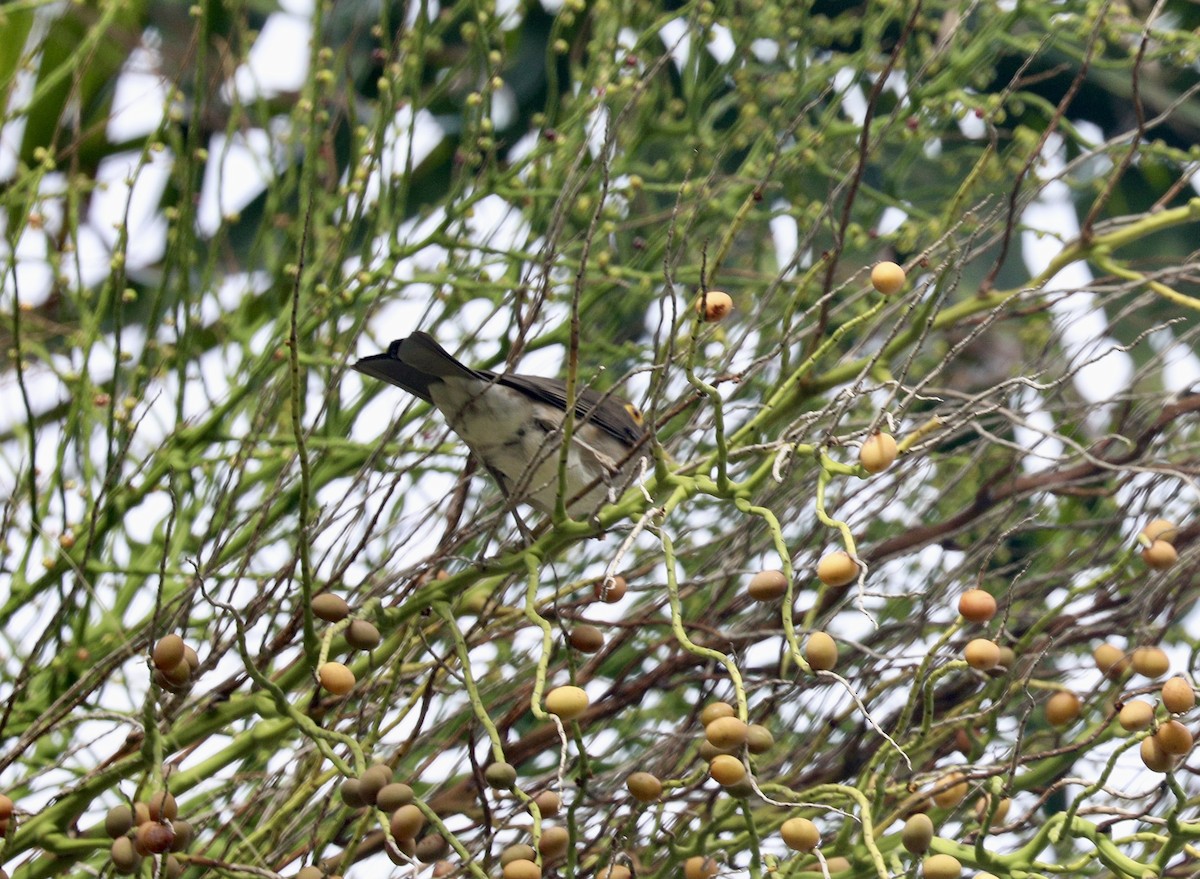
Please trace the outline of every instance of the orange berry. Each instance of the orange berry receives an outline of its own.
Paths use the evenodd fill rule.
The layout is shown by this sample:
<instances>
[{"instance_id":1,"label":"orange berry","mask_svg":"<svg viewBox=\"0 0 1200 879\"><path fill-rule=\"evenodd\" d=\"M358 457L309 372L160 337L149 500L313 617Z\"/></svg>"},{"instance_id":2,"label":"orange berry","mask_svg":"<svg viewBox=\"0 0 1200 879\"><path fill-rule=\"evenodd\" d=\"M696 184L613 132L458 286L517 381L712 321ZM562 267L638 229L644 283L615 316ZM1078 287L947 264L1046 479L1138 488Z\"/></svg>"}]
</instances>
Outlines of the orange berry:
<instances>
[{"instance_id":1,"label":"orange berry","mask_svg":"<svg viewBox=\"0 0 1200 879\"><path fill-rule=\"evenodd\" d=\"M733 785L745 778L747 773L744 765L740 759L731 755L717 755L710 763L709 773L711 777L723 786Z\"/></svg>"},{"instance_id":2,"label":"orange berry","mask_svg":"<svg viewBox=\"0 0 1200 879\"><path fill-rule=\"evenodd\" d=\"M1173 544L1178 534L1178 528L1172 521L1160 518L1151 520L1140 532L1152 542L1160 540Z\"/></svg>"},{"instance_id":3,"label":"orange berry","mask_svg":"<svg viewBox=\"0 0 1200 879\"><path fill-rule=\"evenodd\" d=\"M1093 650L1093 658L1098 669L1111 679L1118 679L1128 669L1130 664L1123 650L1109 643L1102 643Z\"/></svg>"},{"instance_id":4,"label":"orange berry","mask_svg":"<svg viewBox=\"0 0 1200 879\"><path fill-rule=\"evenodd\" d=\"M1154 570L1164 570L1173 566L1178 561L1178 554L1174 546L1166 540L1159 539L1152 542L1150 546L1143 549L1141 555L1146 564Z\"/></svg>"},{"instance_id":5,"label":"orange berry","mask_svg":"<svg viewBox=\"0 0 1200 879\"><path fill-rule=\"evenodd\" d=\"M1132 732L1148 728L1153 720L1154 708L1148 703L1141 700L1134 700L1125 704L1118 713L1118 723L1127 731Z\"/></svg>"},{"instance_id":6,"label":"orange berry","mask_svg":"<svg viewBox=\"0 0 1200 879\"><path fill-rule=\"evenodd\" d=\"M877 291L886 296L893 295L903 288L906 281L906 276L902 267L892 261L883 261L873 266L870 275L872 285Z\"/></svg>"},{"instance_id":7,"label":"orange berry","mask_svg":"<svg viewBox=\"0 0 1200 879\"><path fill-rule=\"evenodd\" d=\"M1165 651L1157 647L1138 647L1132 653L1131 662L1135 671L1150 679L1160 677L1166 673L1170 667L1169 659Z\"/></svg>"},{"instance_id":8,"label":"orange berry","mask_svg":"<svg viewBox=\"0 0 1200 879\"><path fill-rule=\"evenodd\" d=\"M796 817L784 821L780 828L780 833L786 845L793 850L804 852L810 852L816 847L820 840L819 830L811 820L801 817Z\"/></svg>"},{"instance_id":9,"label":"orange berry","mask_svg":"<svg viewBox=\"0 0 1200 879\"><path fill-rule=\"evenodd\" d=\"M1139 750L1141 758L1145 766L1152 771L1163 773L1172 768L1175 761L1162 747L1156 736L1149 736L1141 741Z\"/></svg>"},{"instance_id":10,"label":"orange berry","mask_svg":"<svg viewBox=\"0 0 1200 879\"><path fill-rule=\"evenodd\" d=\"M1053 726L1065 726L1071 723L1080 715L1082 708L1082 703L1078 695L1068 690L1061 690L1054 693L1047 702L1045 710L1047 721Z\"/></svg>"},{"instance_id":11,"label":"orange berry","mask_svg":"<svg viewBox=\"0 0 1200 879\"><path fill-rule=\"evenodd\" d=\"M876 474L888 469L898 456L898 448L895 438L886 433L880 432L868 438L860 448L860 463L868 473Z\"/></svg>"},{"instance_id":12,"label":"orange berry","mask_svg":"<svg viewBox=\"0 0 1200 879\"><path fill-rule=\"evenodd\" d=\"M751 579L747 588L747 592L752 599L764 602L777 600L785 595L788 583L786 578L782 571L776 570L764 570L755 574Z\"/></svg>"},{"instance_id":13,"label":"orange berry","mask_svg":"<svg viewBox=\"0 0 1200 879\"><path fill-rule=\"evenodd\" d=\"M1195 706L1196 700L1195 692L1191 685L1184 678L1176 676L1165 682L1161 690L1161 696L1164 705L1171 714L1180 714L1189 711Z\"/></svg>"},{"instance_id":14,"label":"orange berry","mask_svg":"<svg viewBox=\"0 0 1200 879\"><path fill-rule=\"evenodd\" d=\"M838 656L838 649L835 640L825 632L820 631L811 633L807 641L805 649L805 657L811 668L815 671L829 671L836 667Z\"/></svg>"},{"instance_id":15,"label":"orange berry","mask_svg":"<svg viewBox=\"0 0 1200 879\"><path fill-rule=\"evenodd\" d=\"M859 574L860 567L849 554L844 551L839 550L827 554L819 560L817 568L817 575L821 582L830 587L840 587L845 586L855 581Z\"/></svg>"},{"instance_id":16,"label":"orange berry","mask_svg":"<svg viewBox=\"0 0 1200 879\"><path fill-rule=\"evenodd\" d=\"M960 596L958 607L959 613L967 620L977 623L986 623L994 617L997 611L997 603L995 598L989 593L981 589L969 589Z\"/></svg>"},{"instance_id":17,"label":"orange berry","mask_svg":"<svg viewBox=\"0 0 1200 879\"><path fill-rule=\"evenodd\" d=\"M970 641L964 649L964 657L969 666L978 670L986 671L998 667L1000 660L1000 647L989 639L977 638Z\"/></svg>"},{"instance_id":18,"label":"orange berry","mask_svg":"<svg viewBox=\"0 0 1200 879\"><path fill-rule=\"evenodd\" d=\"M318 670L318 676L321 686L332 694L341 696L350 692L355 685L355 677L352 671L345 665L339 662L328 661L322 664Z\"/></svg>"},{"instance_id":19,"label":"orange berry","mask_svg":"<svg viewBox=\"0 0 1200 879\"><path fill-rule=\"evenodd\" d=\"M705 322L716 322L724 319L733 309L733 300L727 293L717 290L709 290L700 294L697 300L696 307L698 312Z\"/></svg>"},{"instance_id":20,"label":"orange berry","mask_svg":"<svg viewBox=\"0 0 1200 879\"><path fill-rule=\"evenodd\" d=\"M938 790L932 797L935 804L942 808L953 808L964 800L968 792L968 781L962 772L954 771L940 779L935 786Z\"/></svg>"},{"instance_id":21,"label":"orange berry","mask_svg":"<svg viewBox=\"0 0 1200 879\"><path fill-rule=\"evenodd\" d=\"M1194 741L1193 736L1189 729L1177 720L1171 719L1160 725L1155 735L1164 752L1171 756L1181 756L1186 754L1191 750Z\"/></svg>"}]
</instances>

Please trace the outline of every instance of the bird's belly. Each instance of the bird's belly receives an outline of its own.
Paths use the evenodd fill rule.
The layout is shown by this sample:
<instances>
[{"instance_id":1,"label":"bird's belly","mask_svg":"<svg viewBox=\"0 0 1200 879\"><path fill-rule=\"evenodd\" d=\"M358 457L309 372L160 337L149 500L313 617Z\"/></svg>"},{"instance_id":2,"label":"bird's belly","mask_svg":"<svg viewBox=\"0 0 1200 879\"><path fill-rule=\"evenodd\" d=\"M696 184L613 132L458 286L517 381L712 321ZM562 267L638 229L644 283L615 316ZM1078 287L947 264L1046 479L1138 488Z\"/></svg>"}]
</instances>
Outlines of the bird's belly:
<instances>
[{"instance_id":1,"label":"bird's belly","mask_svg":"<svg viewBox=\"0 0 1200 879\"><path fill-rule=\"evenodd\" d=\"M499 481L506 495L516 495L541 511L550 512L554 509L559 487L559 462L561 443L557 433L563 414L506 386L492 385L480 392L477 385L456 387L452 380L431 386L431 395L436 406L445 413L451 427ZM608 485L615 473L615 465L625 454L616 440L593 426L585 423L576 425L576 438L569 449L565 496L569 501L599 478L596 486L567 507L572 515L584 515L597 509L607 498Z\"/></svg>"}]
</instances>

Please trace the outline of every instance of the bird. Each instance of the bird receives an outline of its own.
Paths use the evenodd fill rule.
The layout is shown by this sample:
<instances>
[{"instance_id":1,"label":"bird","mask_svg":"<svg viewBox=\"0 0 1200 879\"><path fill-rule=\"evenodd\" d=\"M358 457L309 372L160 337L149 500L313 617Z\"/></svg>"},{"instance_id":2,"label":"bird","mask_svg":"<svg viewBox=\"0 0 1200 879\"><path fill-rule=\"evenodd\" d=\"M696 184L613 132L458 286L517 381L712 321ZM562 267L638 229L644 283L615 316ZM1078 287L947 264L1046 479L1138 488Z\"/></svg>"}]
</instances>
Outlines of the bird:
<instances>
[{"instance_id":1,"label":"bird","mask_svg":"<svg viewBox=\"0 0 1200 879\"><path fill-rule=\"evenodd\" d=\"M559 461L567 399L566 382L554 378L495 372L468 367L451 355L427 333L419 331L390 343L386 352L365 357L355 362L353 369L396 386L433 405L498 484L506 498L515 498L547 514L554 513L559 489ZM636 406L616 395L584 388L576 390L574 423L567 460L564 499L568 514L576 519L593 513L627 484L636 469L645 431L643 416Z\"/></svg>"}]
</instances>

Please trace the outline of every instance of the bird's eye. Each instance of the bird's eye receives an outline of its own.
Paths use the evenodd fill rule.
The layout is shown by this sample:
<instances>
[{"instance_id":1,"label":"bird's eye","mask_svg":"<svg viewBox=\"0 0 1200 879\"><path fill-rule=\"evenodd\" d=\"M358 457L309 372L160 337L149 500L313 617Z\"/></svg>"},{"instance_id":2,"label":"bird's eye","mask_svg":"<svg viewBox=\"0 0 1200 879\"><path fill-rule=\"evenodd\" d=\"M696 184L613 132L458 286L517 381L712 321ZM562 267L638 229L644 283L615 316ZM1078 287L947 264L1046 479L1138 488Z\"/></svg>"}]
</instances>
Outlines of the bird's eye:
<instances>
[{"instance_id":1,"label":"bird's eye","mask_svg":"<svg viewBox=\"0 0 1200 879\"><path fill-rule=\"evenodd\" d=\"M640 426L643 422L643 416L640 410L636 406L631 403L626 403L625 408L634 421Z\"/></svg>"}]
</instances>

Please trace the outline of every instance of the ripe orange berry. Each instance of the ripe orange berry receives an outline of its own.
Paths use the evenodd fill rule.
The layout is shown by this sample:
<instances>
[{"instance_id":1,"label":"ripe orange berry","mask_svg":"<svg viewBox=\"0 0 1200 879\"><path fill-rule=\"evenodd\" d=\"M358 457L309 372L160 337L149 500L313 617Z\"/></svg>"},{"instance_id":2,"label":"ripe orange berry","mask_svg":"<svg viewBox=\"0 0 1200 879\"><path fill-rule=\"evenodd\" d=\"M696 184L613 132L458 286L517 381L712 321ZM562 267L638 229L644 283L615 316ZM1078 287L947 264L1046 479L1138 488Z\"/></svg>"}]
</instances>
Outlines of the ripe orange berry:
<instances>
[{"instance_id":1,"label":"ripe orange berry","mask_svg":"<svg viewBox=\"0 0 1200 879\"><path fill-rule=\"evenodd\" d=\"M555 791L546 790L541 792L534 797L534 801L542 817L552 817L558 814L562 805L562 799Z\"/></svg>"},{"instance_id":2,"label":"ripe orange berry","mask_svg":"<svg viewBox=\"0 0 1200 879\"><path fill-rule=\"evenodd\" d=\"M1165 651L1157 647L1138 647L1132 653L1131 662L1135 671L1149 678L1157 678L1166 673L1170 667L1169 659Z\"/></svg>"},{"instance_id":3,"label":"ripe orange berry","mask_svg":"<svg viewBox=\"0 0 1200 879\"><path fill-rule=\"evenodd\" d=\"M710 763L709 773L711 777L723 786L729 786L735 784L746 777L746 768L740 759L731 755L717 755Z\"/></svg>"},{"instance_id":4,"label":"ripe orange berry","mask_svg":"<svg viewBox=\"0 0 1200 879\"><path fill-rule=\"evenodd\" d=\"M1000 647L989 639L977 638L970 641L964 649L964 657L969 666L978 670L986 671L998 667L1000 660Z\"/></svg>"},{"instance_id":5,"label":"ripe orange berry","mask_svg":"<svg viewBox=\"0 0 1200 879\"><path fill-rule=\"evenodd\" d=\"M700 855L688 857L684 864L684 879L713 879L717 874L719 870L716 860Z\"/></svg>"},{"instance_id":6,"label":"ripe orange berry","mask_svg":"<svg viewBox=\"0 0 1200 879\"><path fill-rule=\"evenodd\" d=\"M502 873L503 879L541 879L542 873L541 868L533 861L525 859L516 859L505 865L502 869Z\"/></svg>"},{"instance_id":7,"label":"ripe orange berry","mask_svg":"<svg viewBox=\"0 0 1200 879\"><path fill-rule=\"evenodd\" d=\"M1171 756L1181 756L1186 754L1191 750L1194 741L1191 731L1177 720L1171 719L1160 725L1155 735L1164 752Z\"/></svg>"},{"instance_id":8,"label":"ripe orange berry","mask_svg":"<svg viewBox=\"0 0 1200 879\"><path fill-rule=\"evenodd\" d=\"M995 598L989 593L981 589L970 589L963 593L959 600L958 607L959 613L967 620L977 623L986 623L994 617L997 611L997 603Z\"/></svg>"},{"instance_id":9,"label":"ripe orange berry","mask_svg":"<svg viewBox=\"0 0 1200 879\"><path fill-rule=\"evenodd\" d=\"M872 284L876 290L886 296L894 294L903 288L907 277L902 267L892 261L883 261L873 266L870 276Z\"/></svg>"},{"instance_id":10,"label":"ripe orange berry","mask_svg":"<svg viewBox=\"0 0 1200 879\"><path fill-rule=\"evenodd\" d=\"M1175 761L1162 747L1156 736L1149 736L1141 741L1139 750L1141 758L1145 766L1152 771L1162 773L1167 771L1173 767Z\"/></svg>"},{"instance_id":11,"label":"ripe orange berry","mask_svg":"<svg viewBox=\"0 0 1200 879\"><path fill-rule=\"evenodd\" d=\"M733 300L726 292L715 290L710 290L702 293L698 296L696 306L697 310L704 321L709 322L721 321L730 314L733 309Z\"/></svg>"},{"instance_id":12,"label":"ripe orange berry","mask_svg":"<svg viewBox=\"0 0 1200 879\"><path fill-rule=\"evenodd\" d=\"M950 855L936 854L925 859L922 864L922 876L926 879L957 879L961 876L962 868L961 862L956 858Z\"/></svg>"},{"instance_id":13,"label":"ripe orange berry","mask_svg":"<svg viewBox=\"0 0 1200 879\"><path fill-rule=\"evenodd\" d=\"M1148 728L1153 720L1154 708L1148 703L1141 700L1134 700L1125 704L1118 713L1118 723L1127 731L1132 732Z\"/></svg>"},{"instance_id":14,"label":"ripe orange berry","mask_svg":"<svg viewBox=\"0 0 1200 879\"><path fill-rule=\"evenodd\" d=\"M936 783L935 787L939 789L933 796L934 803L941 808L952 808L962 802L968 792L968 782L965 776L960 772L954 771L945 776Z\"/></svg>"},{"instance_id":15,"label":"ripe orange berry","mask_svg":"<svg viewBox=\"0 0 1200 879\"><path fill-rule=\"evenodd\" d=\"M747 592L752 599L764 602L777 600L786 594L787 580L782 571L776 570L764 570L755 574L750 581L747 588Z\"/></svg>"},{"instance_id":16,"label":"ripe orange berry","mask_svg":"<svg viewBox=\"0 0 1200 879\"><path fill-rule=\"evenodd\" d=\"M1060 690L1052 695L1047 702L1045 712L1047 720L1052 726L1064 726L1070 724L1080 715L1082 708L1082 703L1079 697L1074 692L1067 690Z\"/></svg>"},{"instance_id":17,"label":"ripe orange berry","mask_svg":"<svg viewBox=\"0 0 1200 879\"><path fill-rule=\"evenodd\" d=\"M896 459L898 454L898 448L895 438L886 433L880 432L868 438L860 448L860 463L868 473L877 474L889 468Z\"/></svg>"},{"instance_id":18,"label":"ripe orange berry","mask_svg":"<svg viewBox=\"0 0 1200 879\"><path fill-rule=\"evenodd\" d=\"M1191 710L1196 705L1196 698L1194 689L1184 678L1177 676L1165 682L1161 690L1161 696L1164 705L1171 714L1180 714Z\"/></svg>"},{"instance_id":19,"label":"ripe orange berry","mask_svg":"<svg viewBox=\"0 0 1200 879\"><path fill-rule=\"evenodd\" d=\"M1160 518L1151 520L1140 532L1152 542L1160 540L1173 544L1178 534L1178 528L1172 521Z\"/></svg>"},{"instance_id":20,"label":"ripe orange berry","mask_svg":"<svg viewBox=\"0 0 1200 879\"><path fill-rule=\"evenodd\" d=\"M803 817L796 817L784 821L780 828L780 833L786 845L793 850L804 852L810 852L816 847L820 840L819 830L813 822Z\"/></svg>"},{"instance_id":21,"label":"ripe orange berry","mask_svg":"<svg viewBox=\"0 0 1200 879\"><path fill-rule=\"evenodd\" d=\"M1130 664L1123 650L1109 643L1102 643L1093 650L1093 658L1098 669L1110 679L1119 679L1128 668Z\"/></svg>"},{"instance_id":22,"label":"ripe orange berry","mask_svg":"<svg viewBox=\"0 0 1200 879\"><path fill-rule=\"evenodd\" d=\"M1178 554L1174 546L1166 540L1159 539L1152 542L1150 546L1143 549L1141 555L1146 564L1154 570L1164 570L1173 566L1178 561Z\"/></svg>"},{"instance_id":23,"label":"ripe orange berry","mask_svg":"<svg viewBox=\"0 0 1200 879\"><path fill-rule=\"evenodd\" d=\"M807 641L805 649L805 657L811 668L815 671L829 671L836 667L838 656L837 644L833 638L823 631L811 633Z\"/></svg>"},{"instance_id":24,"label":"ripe orange berry","mask_svg":"<svg viewBox=\"0 0 1200 879\"><path fill-rule=\"evenodd\" d=\"M352 671L345 665L339 662L330 661L322 664L318 670L318 678L322 687L332 694L341 696L350 692L355 685L355 677Z\"/></svg>"},{"instance_id":25,"label":"ripe orange berry","mask_svg":"<svg viewBox=\"0 0 1200 879\"><path fill-rule=\"evenodd\" d=\"M555 688L549 691L545 696L546 710L551 714L557 715L564 720L570 720L581 716L587 709L589 702L586 692L580 687L567 685Z\"/></svg>"},{"instance_id":26,"label":"ripe orange berry","mask_svg":"<svg viewBox=\"0 0 1200 879\"><path fill-rule=\"evenodd\" d=\"M859 566L849 554L844 551L839 550L827 554L820 559L817 568L817 575L821 582L830 587L842 587L855 581L859 574Z\"/></svg>"}]
</instances>

